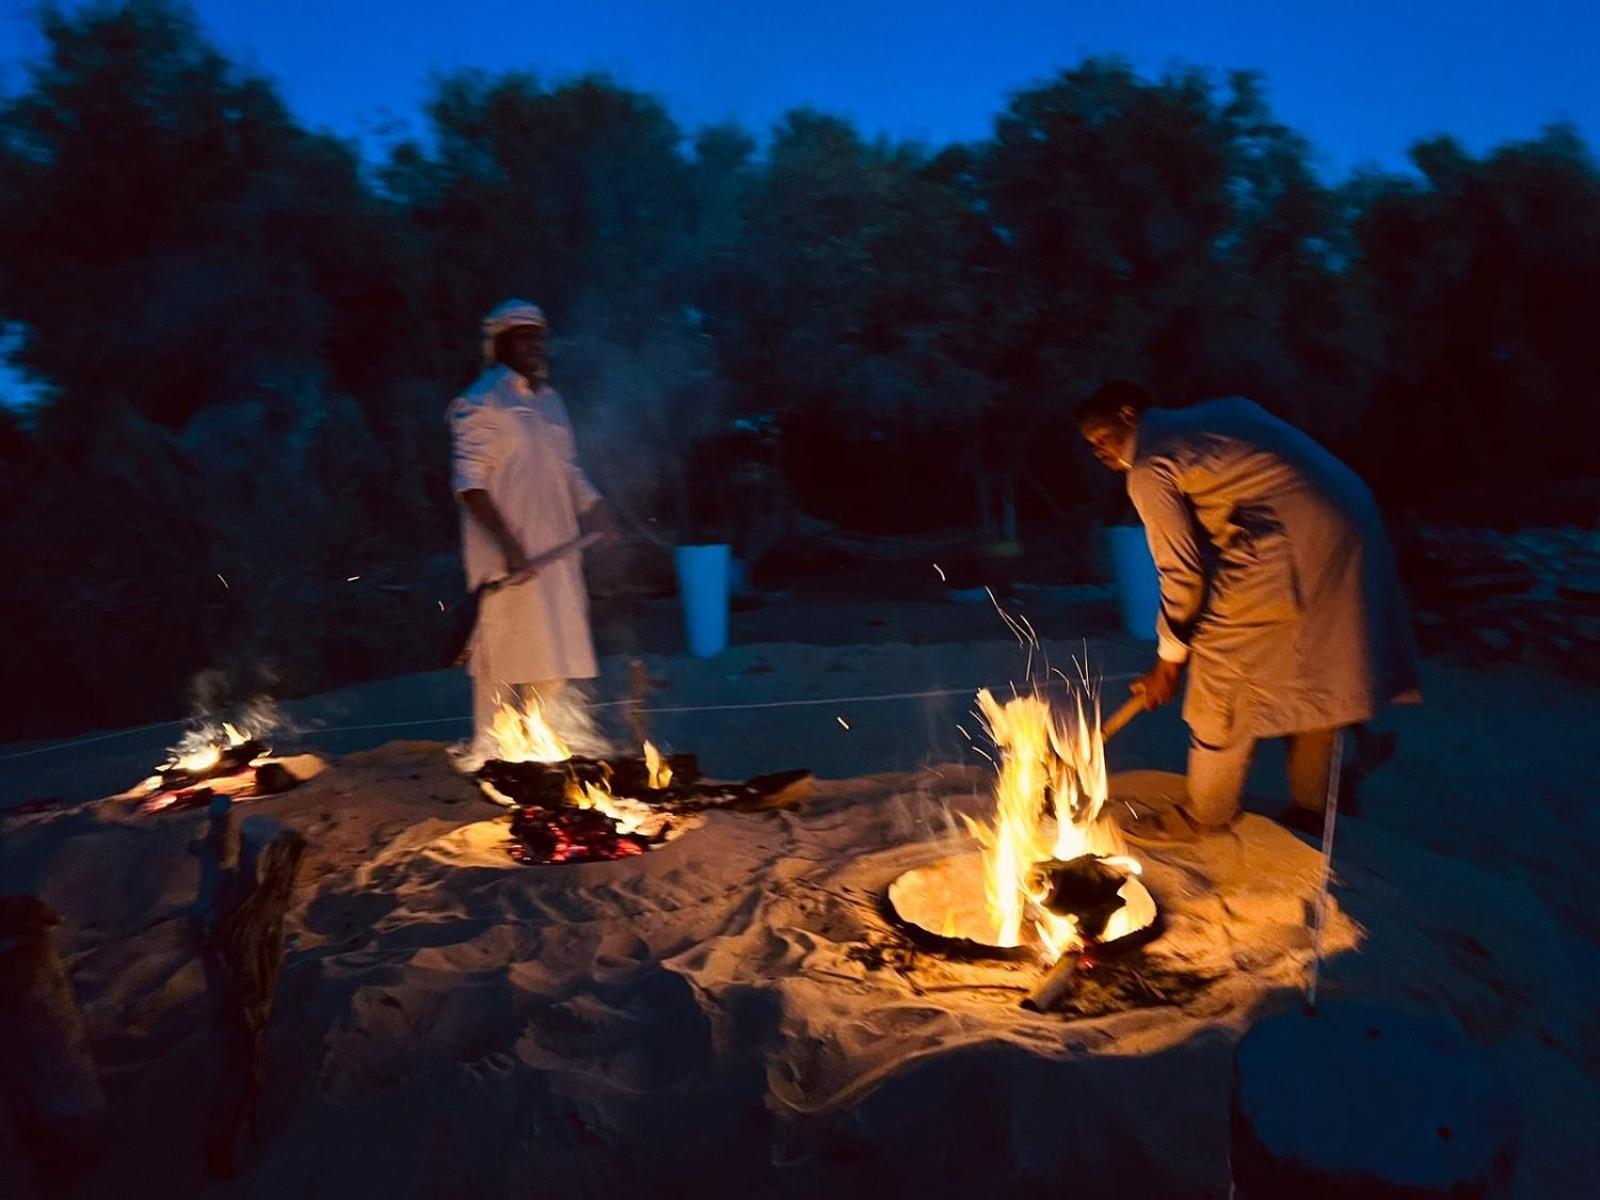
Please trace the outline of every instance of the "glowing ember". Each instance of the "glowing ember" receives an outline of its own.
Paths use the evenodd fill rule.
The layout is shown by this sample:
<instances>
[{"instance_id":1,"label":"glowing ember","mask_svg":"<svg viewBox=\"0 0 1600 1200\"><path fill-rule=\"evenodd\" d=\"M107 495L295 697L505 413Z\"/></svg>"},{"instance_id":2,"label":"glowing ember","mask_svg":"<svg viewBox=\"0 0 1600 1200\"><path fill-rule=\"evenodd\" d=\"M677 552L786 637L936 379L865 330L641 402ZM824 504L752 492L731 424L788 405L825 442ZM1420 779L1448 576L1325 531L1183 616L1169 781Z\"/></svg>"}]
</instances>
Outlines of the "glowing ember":
<instances>
[{"instance_id":1,"label":"glowing ember","mask_svg":"<svg viewBox=\"0 0 1600 1200\"><path fill-rule=\"evenodd\" d=\"M613 767L603 761L575 757L566 739L555 730L546 706L535 696L524 703L508 702L500 706L490 730L496 747L495 760L478 774L479 785L489 798L519 810L513 820L513 855L524 861L575 862L634 856L677 833L686 823L676 812L612 792ZM546 764L565 774L552 795L514 797L495 785L506 769L495 764ZM644 743L645 771L630 788L642 783L648 791L665 791L673 781L673 767L652 743ZM563 712L562 717L577 719L579 714ZM579 730L585 738L593 731Z\"/></svg>"}]
</instances>

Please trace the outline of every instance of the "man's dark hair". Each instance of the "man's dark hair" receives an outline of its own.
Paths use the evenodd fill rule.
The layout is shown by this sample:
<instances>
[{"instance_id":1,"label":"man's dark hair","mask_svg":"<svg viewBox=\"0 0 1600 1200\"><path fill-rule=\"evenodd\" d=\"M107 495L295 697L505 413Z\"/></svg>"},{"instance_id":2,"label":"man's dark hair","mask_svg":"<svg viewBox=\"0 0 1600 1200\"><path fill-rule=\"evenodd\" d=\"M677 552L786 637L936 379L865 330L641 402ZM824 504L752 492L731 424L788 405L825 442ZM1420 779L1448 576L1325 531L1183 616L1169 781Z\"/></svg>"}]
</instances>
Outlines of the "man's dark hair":
<instances>
[{"instance_id":1,"label":"man's dark hair","mask_svg":"<svg viewBox=\"0 0 1600 1200\"><path fill-rule=\"evenodd\" d=\"M1124 406L1131 407L1141 414L1154 405L1154 400L1146 390L1138 384L1125 380L1115 380L1102 385L1080 405L1077 411L1077 419L1080 424L1114 420Z\"/></svg>"}]
</instances>

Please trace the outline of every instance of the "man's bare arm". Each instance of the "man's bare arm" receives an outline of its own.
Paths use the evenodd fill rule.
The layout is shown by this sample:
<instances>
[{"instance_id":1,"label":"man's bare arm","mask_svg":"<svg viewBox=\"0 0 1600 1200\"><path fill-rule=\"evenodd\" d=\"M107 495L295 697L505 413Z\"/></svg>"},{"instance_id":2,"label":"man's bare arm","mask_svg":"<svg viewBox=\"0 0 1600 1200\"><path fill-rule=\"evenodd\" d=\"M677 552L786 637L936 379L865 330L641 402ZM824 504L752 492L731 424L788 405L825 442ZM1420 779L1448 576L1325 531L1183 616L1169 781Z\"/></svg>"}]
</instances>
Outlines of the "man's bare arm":
<instances>
[{"instance_id":1,"label":"man's bare arm","mask_svg":"<svg viewBox=\"0 0 1600 1200\"><path fill-rule=\"evenodd\" d=\"M489 493L483 489L470 489L459 494L460 498L469 515L491 536L505 557L507 573L512 575L527 566L527 557L522 547L510 531Z\"/></svg>"}]
</instances>

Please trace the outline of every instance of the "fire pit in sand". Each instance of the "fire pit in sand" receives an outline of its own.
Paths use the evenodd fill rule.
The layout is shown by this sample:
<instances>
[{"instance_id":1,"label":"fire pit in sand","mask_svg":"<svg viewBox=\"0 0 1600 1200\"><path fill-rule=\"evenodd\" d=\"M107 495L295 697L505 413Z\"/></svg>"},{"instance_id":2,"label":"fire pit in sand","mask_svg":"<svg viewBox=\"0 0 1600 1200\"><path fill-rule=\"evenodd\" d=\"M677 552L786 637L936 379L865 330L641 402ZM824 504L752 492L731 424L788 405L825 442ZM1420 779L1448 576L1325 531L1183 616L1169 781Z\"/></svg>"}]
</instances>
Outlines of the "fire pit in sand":
<instances>
[{"instance_id":1,"label":"fire pit in sand","mask_svg":"<svg viewBox=\"0 0 1600 1200\"><path fill-rule=\"evenodd\" d=\"M965 820L981 848L907 871L891 882L883 899L889 917L917 946L951 957L1039 960L1052 966L1024 1004L1044 1011L1056 1007L1070 990L1075 972L1085 964L1107 961L1147 943L1159 931L1157 907L1106 803L1108 786L1097 704L1091 721L1079 696L1069 720L1063 720L1041 695L1022 695L1002 704L986 689L978 694L979 713L999 753L995 812L991 820Z\"/></svg>"},{"instance_id":2,"label":"fire pit in sand","mask_svg":"<svg viewBox=\"0 0 1600 1200\"><path fill-rule=\"evenodd\" d=\"M151 776L118 798L137 802L141 812L155 812L171 808L203 808L219 795L238 800L283 793L297 786L303 779L275 756L264 738L271 722L254 722L247 733L231 722L208 723L188 733Z\"/></svg>"},{"instance_id":3,"label":"fire pit in sand","mask_svg":"<svg viewBox=\"0 0 1600 1200\"><path fill-rule=\"evenodd\" d=\"M611 860L639 855L696 827L707 809L754 811L798 807L813 779L809 771L797 770L756 777L736 784L702 781L697 759L691 755L664 756L647 740L641 756L575 756L547 719L542 705L536 700L524 705L504 705L492 729L499 755L475 772L479 787L492 800L516 809L511 822L511 856L527 864L555 864Z\"/></svg>"}]
</instances>

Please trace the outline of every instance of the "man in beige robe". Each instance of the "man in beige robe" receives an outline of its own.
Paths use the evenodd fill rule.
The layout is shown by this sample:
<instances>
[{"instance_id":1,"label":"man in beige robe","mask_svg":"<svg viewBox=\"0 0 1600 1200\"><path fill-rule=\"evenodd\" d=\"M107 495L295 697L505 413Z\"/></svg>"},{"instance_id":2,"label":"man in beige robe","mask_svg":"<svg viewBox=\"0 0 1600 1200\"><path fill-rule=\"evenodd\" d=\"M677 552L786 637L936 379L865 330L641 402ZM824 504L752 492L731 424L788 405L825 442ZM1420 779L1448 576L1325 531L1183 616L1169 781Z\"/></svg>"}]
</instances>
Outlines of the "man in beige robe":
<instances>
[{"instance_id":1,"label":"man in beige robe","mask_svg":"<svg viewBox=\"0 0 1600 1200\"><path fill-rule=\"evenodd\" d=\"M483 322L485 370L471 387L449 405L453 486L462 510L462 547L468 589L508 577L527 577L483 596L467 664L473 685L474 742L460 756L469 766L494 752L489 732L500 704L530 700L553 701L570 681L597 675L581 556L571 553L528 573L529 561L580 536L580 520L607 533L611 528L601 498L577 461L574 433L562 400L549 383L545 349L546 321L539 307L513 299L497 307Z\"/></svg>"},{"instance_id":2,"label":"man in beige robe","mask_svg":"<svg viewBox=\"0 0 1600 1200\"><path fill-rule=\"evenodd\" d=\"M1418 659L1392 550L1378 508L1362 480L1308 436L1245 399L1221 399L1178 410L1151 407L1150 397L1134 384L1114 383L1101 388L1079 411L1080 426L1100 462L1127 475L1128 492L1144 525L1160 577L1157 664L1133 688L1153 708L1173 699L1186 669L1189 676L1183 714L1192 734L1188 769L1189 815L1201 826L1223 825L1236 815L1255 744L1263 738L1288 737L1292 824L1319 829L1338 730L1353 727L1358 748L1346 776L1355 783L1393 750L1364 727L1386 704L1420 699Z\"/></svg>"}]
</instances>

